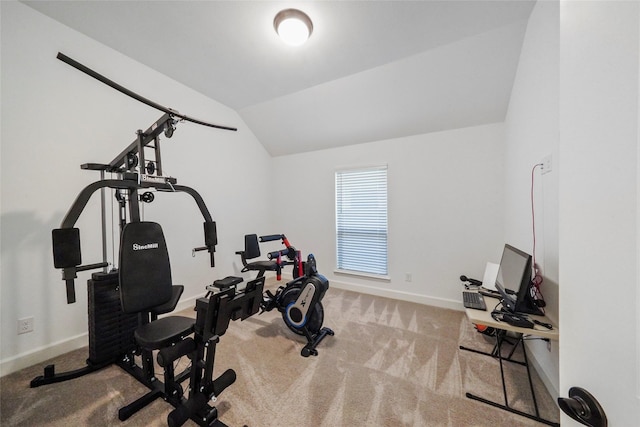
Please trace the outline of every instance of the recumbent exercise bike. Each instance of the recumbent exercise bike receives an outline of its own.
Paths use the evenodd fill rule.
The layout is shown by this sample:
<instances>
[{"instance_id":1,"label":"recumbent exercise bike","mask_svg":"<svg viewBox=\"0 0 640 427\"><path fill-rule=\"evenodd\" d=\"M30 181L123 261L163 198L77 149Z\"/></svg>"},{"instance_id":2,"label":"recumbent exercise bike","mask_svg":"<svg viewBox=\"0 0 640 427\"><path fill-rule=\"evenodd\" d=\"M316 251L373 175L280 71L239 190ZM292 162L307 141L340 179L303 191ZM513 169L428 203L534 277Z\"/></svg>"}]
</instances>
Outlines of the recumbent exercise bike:
<instances>
[{"instance_id":1,"label":"recumbent exercise bike","mask_svg":"<svg viewBox=\"0 0 640 427\"><path fill-rule=\"evenodd\" d=\"M326 327L322 327L324 319L324 310L321 302L329 286L328 280L322 275L318 273L315 258L312 253L308 255L306 262L302 262L300 258L301 254L289 242L284 234L260 236L260 242L265 242L281 240L286 249L271 252L267 254L268 260L247 261L261 256L258 239L256 234L245 235L245 250L235 252L240 255L244 267L241 272L258 271L256 278L263 277L266 271L275 271L277 280L281 280L282 267L292 265L293 280L278 288L275 294L268 290L264 293L261 305L262 312L269 311L276 309L280 312L287 327L296 334L306 337L307 343L301 351L303 357L318 356L317 346L327 335L334 336L334 331Z\"/></svg>"}]
</instances>

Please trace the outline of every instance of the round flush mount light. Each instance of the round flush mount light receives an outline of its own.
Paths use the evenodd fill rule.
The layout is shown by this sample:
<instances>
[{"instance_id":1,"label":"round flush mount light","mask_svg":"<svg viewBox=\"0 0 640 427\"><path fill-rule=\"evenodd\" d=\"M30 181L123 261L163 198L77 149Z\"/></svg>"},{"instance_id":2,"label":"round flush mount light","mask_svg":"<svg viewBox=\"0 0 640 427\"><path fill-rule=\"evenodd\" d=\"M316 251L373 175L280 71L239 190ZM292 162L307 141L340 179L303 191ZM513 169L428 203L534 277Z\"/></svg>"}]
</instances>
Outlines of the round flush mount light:
<instances>
[{"instance_id":1,"label":"round flush mount light","mask_svg":"<svg viewBox=\"0 0 640 427\"><path fill-rule=\"evenodd\" d=\"M301 11L296 9L286 9L279 12L274 19L274 28L277 33L285 43L294 46L303 45L310 36L313 30L313 25L311 20L308 15Z\"/></svg>"}]
</instances>

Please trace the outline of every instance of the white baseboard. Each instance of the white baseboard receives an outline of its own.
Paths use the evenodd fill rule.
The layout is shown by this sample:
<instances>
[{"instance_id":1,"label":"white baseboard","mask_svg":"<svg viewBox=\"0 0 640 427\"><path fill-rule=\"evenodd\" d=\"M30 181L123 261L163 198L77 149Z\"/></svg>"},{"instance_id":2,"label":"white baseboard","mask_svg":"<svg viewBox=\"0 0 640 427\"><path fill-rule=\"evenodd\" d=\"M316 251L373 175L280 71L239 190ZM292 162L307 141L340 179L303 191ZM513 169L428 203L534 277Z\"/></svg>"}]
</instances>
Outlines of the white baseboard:
<instances>
[{"instance_id":1,"label":"white baseboard","mask_svg":"<svg viewBox=\"0 0 640 427\"><path fill-rule=\"evenodd\" d=\"M26 352L4 359L0 361L0 377L4 376L28 367L45 362L50 359L77 349L88 346L88 333L83 333ZM177 305L175 311L179 311L195 307L195 301L199 296L181 300Z\"/></svg>"},{"instance_id":2,"label":"white baseboard","mask_svg":"<svg viewBox=\"0 0 640 427\"><path fill-rule=\"evenodd\" d=\"M54 343L31 350L0 361L0 377L7 375L20 370L43 362L52 358L69 352L88 345L88 333L84 333Z\"/></svg>"},{"instance_id":3,"label":"white baseboard","mask_svg":"<svg viewBox=\"0 0 640 427\"><path fill-rule=\"evenodd\" d=\"M369 286L342 282L334 280L330 282L330 286L340 289L378 296L404 301L416 303L461 311L465 310L461 301L447 299L427 296L403 291L392 290Z\"/></svg>"},{"instance_id":4,"label":"white baseboard","mask_svg":"<svg viewBox=\"0 0 640 427\"><path fill-rule=\"evenodd\" d=\"M531 351L527 351L528 358L533 368L539 376L545 387L551 396L555 399L560 396L557 382L552 381L545 370L544 370L536 357L535 352Z\"/></svg>"}]
</instances>

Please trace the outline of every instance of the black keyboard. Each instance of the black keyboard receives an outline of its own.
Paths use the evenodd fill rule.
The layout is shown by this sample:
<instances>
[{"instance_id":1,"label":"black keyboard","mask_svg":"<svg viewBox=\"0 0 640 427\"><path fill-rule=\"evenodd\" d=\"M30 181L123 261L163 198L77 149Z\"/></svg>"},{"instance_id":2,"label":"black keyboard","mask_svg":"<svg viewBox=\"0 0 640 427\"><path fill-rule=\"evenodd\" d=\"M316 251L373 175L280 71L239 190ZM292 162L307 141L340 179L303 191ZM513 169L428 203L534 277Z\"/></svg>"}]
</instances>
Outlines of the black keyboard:
<instances>
[{"instance_id":1,"label":"black keyboard","mask_svg":"<svg viewBox=\"0 0 640 427\"><path fill-rule=\"evenodd\" d=\"M486 310L486 305L483 296L477 292L473 291L462 291L464 308L468 308L482 310Z\"/></svg>"}]
</instances>

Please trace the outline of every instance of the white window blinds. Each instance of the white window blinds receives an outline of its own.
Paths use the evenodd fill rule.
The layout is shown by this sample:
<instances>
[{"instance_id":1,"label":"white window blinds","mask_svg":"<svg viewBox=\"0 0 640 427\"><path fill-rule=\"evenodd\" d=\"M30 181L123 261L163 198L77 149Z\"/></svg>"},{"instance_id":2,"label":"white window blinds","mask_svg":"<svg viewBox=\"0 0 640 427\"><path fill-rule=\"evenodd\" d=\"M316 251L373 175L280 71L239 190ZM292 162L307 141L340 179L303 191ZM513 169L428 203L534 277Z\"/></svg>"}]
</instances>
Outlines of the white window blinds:
<instances>
[{"instance_id":1,"label":"white window blinds","mask_svg":"<svg viewBox=\"0 0 640 427\"><path fill-rule=\"evenodd\" d=\"M345 170L336 172L336 239L337 269L379 275L387 275L387 165L353 170Z\"/></svg>"}]
</instances>

